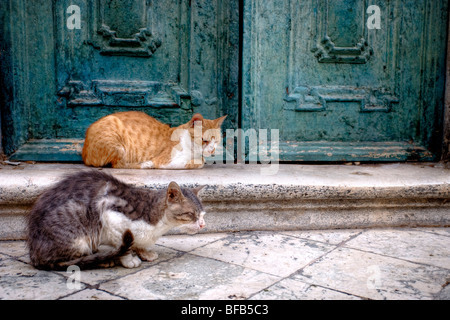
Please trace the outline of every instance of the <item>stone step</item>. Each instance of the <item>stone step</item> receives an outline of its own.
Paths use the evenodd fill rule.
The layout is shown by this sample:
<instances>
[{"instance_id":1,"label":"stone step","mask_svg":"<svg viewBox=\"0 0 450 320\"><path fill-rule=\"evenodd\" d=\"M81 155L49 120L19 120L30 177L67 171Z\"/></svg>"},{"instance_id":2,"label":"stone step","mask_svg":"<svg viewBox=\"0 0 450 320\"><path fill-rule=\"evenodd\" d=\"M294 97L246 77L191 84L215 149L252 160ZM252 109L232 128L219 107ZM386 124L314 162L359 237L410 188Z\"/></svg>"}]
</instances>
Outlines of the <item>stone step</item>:
<instances>
[{"instance_id":1,"label":"stone step","mask_svg":"<svg viewBox=\"0 0 450 320\"><path fill-rule=\"evenodd\" d=\"M198 170L138 170L101 168L126 183L153 188L165 188L172 180L186 187L206 185L201 194L206 211L207 232L241 231L246 230L294 230L386 227L450 226L450 170L442 163L396 163L390 164L334 165L311 165L283 164L268 166L252 164L212 164ZM25 235L24 217L38 196L47 188L61 179L66 174L82 170L92 170L81 164L31 164L23 163L17 166L0 165L0 239L23 239Z\"/></svg>"}]
</instances>

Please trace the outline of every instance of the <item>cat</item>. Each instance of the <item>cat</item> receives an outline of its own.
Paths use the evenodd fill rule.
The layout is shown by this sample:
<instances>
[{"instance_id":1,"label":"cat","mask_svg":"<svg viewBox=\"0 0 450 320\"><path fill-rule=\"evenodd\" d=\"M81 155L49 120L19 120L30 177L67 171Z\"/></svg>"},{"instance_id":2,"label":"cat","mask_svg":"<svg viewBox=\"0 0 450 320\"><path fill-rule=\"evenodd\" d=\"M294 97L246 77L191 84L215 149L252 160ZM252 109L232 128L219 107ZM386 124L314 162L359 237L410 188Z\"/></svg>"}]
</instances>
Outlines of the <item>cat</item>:
<instances>
[{"instance_id":1,"label":"cat","mask_svg":"<svg viewBox=\"0 0 450 320\"><path fill-rule=\"evenodd\" d=\"M65 270L68 266L76 265L81 269L113 266L118 262L126 268L139 267L141 260L152 261L158 258L157 253L151 251L151 247L159 237L176 226L182 231L192 234L196 233L205 227L204 210L198 194L202 187L192 189L179 187L175 182L171 182L166 189L157 191L128 185L108 174L92 169L67 176L40 196L31 210L27 220L28 233L27 242L32 265L38 269L51 270Z\"/></svg>"},{"instance_id":2,"label":"cat","mask_svg":"<svg viewBox=\"0 0 450 320\"><path fill-rule=\"evenodd\" d=\"M143 169L147 168L162 169L189 169L202 168L204 164L204 156L211 156L221 141L221 126L227 115L214 120L204 119L201 114L194 114L190 121L177 127L171 127L142 112L135 111L117 112L106 116L91 124L87 130L84 145L82 151L82 159L87 166L101 167L111 164L113 168L122 168ZM201 123L201 135L196 129L200 121Z\"/></svg>"}]
</instances>

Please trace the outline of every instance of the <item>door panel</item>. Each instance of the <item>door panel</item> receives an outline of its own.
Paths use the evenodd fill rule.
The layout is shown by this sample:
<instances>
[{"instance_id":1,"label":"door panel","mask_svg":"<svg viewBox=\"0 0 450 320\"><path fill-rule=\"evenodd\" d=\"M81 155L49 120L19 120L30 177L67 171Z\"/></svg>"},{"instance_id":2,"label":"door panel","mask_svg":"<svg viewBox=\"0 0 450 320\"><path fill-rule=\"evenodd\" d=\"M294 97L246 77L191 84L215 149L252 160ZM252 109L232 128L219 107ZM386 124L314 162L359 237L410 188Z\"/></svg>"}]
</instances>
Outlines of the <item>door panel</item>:
<instances>
[{"instance_id":1,"label":"door panel","mask_svg":"<svg viewBox=\"0 0 450 320\"><path fill-rule=\"evenodd\" d=\"M279 128L280 146L280 160L314 161L407 160L432 160L436 155L433 143L440 140L443 89L444 85L445 47L448 4L446 0L429 2L400 0L385 1L378 3L380 22L379 29L369 29L367 21L373 21L373 11L368 9L372 2L362 0L294 1L281 0L265 2L246 0L244 20L244 85L243 128Z\"/></svg>"},{"instance_id":2,"label":"door panel","mask_svg":"<svg viewBox=\"0 0 450 320\"><path fill-rule=\"evenodd\" d=\"M28 128L20 128L24 137L9 144L9 151L18 149L11 158L27 160L81 160L80 153L85 132L89 125L101 117L117 111L140 110L166 123L177 125L187 122L195 112L201 112L205 118L215 118L225 114L229 115L226 125L232 128L237 126L237 76L238 39L235 21L238 21L237 3L228 1L134 0L60 0L51 2L42 0L33 2L20 0L5 5L9 15L6 20L16 20L23 29L18 31L12 26L5 32L11 35L11 47L18 45L27 53L27 58L20 62L23 69L16 78L30 78L32 89L22 88L28 97L21 115L11 113L11 122L19 121L14 118L26 117ZM11 48L11 57L19 55L17 48ZM39 64L41 72L30 72ZM36 61L40 56L43 62Z\"/></svg>"}]
</instances>

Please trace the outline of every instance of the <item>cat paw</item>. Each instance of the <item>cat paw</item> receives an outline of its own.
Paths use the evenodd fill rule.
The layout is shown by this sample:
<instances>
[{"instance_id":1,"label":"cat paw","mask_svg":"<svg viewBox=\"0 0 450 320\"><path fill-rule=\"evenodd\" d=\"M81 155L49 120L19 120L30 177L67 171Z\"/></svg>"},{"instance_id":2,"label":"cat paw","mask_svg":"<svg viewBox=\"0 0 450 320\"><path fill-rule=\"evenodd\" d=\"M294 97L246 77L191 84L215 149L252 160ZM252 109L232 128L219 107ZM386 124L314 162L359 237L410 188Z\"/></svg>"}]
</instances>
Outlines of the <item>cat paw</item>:
<instances>
[{"instance_id":1,"label":"cat paw","mask_svg":"<svg viewBox=\"0 0 450 320\"><path fill-rule=\"evenodd\" d=\"M149 261L149 262L154 261L158 258L158 254L156 252L152 251L141 250L137 252L139 256L142 260Z\"/></svg>"},{"instance_id":2,"label":"cat paw","mask_svg":"<svg viewBox=\"0 0 450 320\"><path fill-rule=\"evenodd\" d=\"M154 168L154 164L153 162L149 160L150 161L143 162L140 164L140 168L143 169L149 169Z\"/></svg>"},{"instance_id":3,"label":"cat paw","mask_svg":"<svg viewBox=\"0 0 450 320\"><path fill-rule=\"evenodd\" d=\"M140 266L142 261L140 260L138 256L134 256L131 254L127 254L129 255L122 256L120 259L121 264L126 268L135 268Z\"/></svg>"},{"instance_id":4,"label":"cat paw","mask_svg":"<svg viewBox=\"0 0 450 320\"><path fill-rule=\"evenodd\" d=\"M185 169L199 169L204 167L204 163L198 164L193 162L195 161L192 160L186 164L184 168ZM182 167L181 169L183 169Z\"/></svg>"}]
</instances>

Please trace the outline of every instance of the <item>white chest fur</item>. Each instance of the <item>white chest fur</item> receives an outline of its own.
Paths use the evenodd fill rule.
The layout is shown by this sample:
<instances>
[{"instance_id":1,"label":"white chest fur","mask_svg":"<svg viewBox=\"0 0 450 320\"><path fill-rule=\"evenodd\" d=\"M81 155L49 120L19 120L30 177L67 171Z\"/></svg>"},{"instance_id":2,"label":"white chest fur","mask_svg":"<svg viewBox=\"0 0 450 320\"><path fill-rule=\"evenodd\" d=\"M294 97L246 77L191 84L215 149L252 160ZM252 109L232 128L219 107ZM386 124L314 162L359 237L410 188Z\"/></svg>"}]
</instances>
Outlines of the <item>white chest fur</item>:
<instances>
[{"instance_id":1,"label":"white chest fur","mask_svg":"<svg viewBox=\"0 0 450 320\"><path fill-rule=\"evenodd\" d=\"M105 210L101 217L102 223L101 244L111 245L118 248L122 243L122 238L125 230L129 229L134 236L133 248L149 249L156 241L160 237L171 228L163 219L155 225L151 225L143 220L132 220L128 218L123 214L119 212L111 210Z\"/></svg>"},{"instance_id":2,"label":"white chest fur","mask_svg":"<svg viewBox=\"0 0 450 320\"><path fill-rule=\"evenodd\" d=\"M179 144L174 147L171 154L171 161L167 164L160 167L167 169L184 169L189 162L195 158L193 157L198 157L197 161L202 162L202 148L200 147L196 148L196 144L193 142L188 130L182 129L177 129L172 136L173 141L179 141Z\"/></svg>"}]
</instances>

